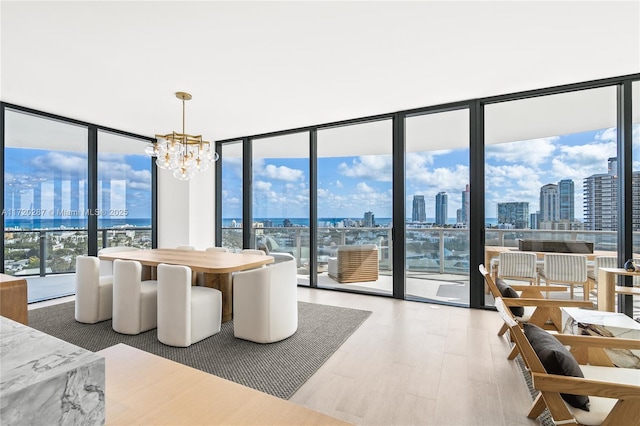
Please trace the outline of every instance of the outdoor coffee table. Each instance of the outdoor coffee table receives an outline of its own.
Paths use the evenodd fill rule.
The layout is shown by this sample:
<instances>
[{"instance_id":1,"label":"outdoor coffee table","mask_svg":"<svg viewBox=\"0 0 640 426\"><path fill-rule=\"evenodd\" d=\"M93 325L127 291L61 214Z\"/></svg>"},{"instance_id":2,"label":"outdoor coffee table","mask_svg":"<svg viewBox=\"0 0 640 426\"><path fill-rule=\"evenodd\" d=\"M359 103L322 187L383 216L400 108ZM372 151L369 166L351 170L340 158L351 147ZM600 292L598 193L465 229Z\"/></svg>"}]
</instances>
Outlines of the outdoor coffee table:
<instances>
[{"instance_id":1,"label":"outdoor coffee table","mask_svg":"<svg viewBox=\"0 0 640 426\"><path fill-rule=\"evenodd\" d=\"M629 339L640 339L640 324L624 314L604 311L564 307L562 310L562 321L563 327L562 332L567 334L599 336L604 337L615 337ZM633 368L640 368L640 350L614 349L603 349L616 367Z\"/></svg>"}]
</instances>

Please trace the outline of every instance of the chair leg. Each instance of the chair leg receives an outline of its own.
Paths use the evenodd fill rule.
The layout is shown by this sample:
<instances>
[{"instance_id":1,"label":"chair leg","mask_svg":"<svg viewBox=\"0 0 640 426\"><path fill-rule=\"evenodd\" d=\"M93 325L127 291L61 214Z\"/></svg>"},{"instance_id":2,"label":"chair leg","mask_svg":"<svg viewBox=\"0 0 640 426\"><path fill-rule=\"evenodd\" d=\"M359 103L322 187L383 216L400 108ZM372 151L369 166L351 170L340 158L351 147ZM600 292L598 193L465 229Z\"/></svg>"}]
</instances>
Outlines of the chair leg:
<instances>
[{"instance_id":1,"label":"chair leg","mask_svg":"<svg viewBox=\"0 0 640 426\"><path fill-rule=\"evenodd\" d=\"M508 329L508 325L505 323L504 323L498 333L498 336L501 336L505 334L505 333Z\"/></svg>"},{"instance_id":2,"label":"chair leg","mask_svg":"<svg viewBox=\"0 0 640 426\"><path fill-rule=\"evenodd\" d=\"M584 299L585 301L589 301L590 299L590 284L588 283L584 283L583 285L584 295Z\"/></svg>"},{"instance_id":3,"label":"chair leg","mask_svg":"<svg viewBox=\"0 0 640 426\"><path fill-rule=\"evenodd\" d=\"M574 284L572 283L570 283L570 297L572 301L574 298Z\"/></svg>"}]
</instances>

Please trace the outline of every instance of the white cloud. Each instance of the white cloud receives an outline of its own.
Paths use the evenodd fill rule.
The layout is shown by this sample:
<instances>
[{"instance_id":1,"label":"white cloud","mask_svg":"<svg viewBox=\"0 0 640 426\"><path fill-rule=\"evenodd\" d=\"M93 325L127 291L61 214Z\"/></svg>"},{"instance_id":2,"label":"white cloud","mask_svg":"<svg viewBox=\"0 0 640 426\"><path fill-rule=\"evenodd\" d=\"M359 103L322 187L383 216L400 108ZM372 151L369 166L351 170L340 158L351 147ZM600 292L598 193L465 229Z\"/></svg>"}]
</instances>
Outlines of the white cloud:
<instances>
[{"instance_id":1,"label":"white cloud","mask_svg":"<svg viewBox=\"0 0 640 426\"><path fill-rule=\"evenodd\" d=\"M363 193L371 193L375 192L375 190L364 182L359 182L356 186L357 191Z\"/></svg>"},{"instance_id":2,"label":"white cloud","mask_svg":"<svg viewBox=\"0 0 640 426\"><path fill-rule=\"evenodd\" d=\"M597 132L595 136L595 140L600 141L611 142L615 142L617 138L617 128L613 127L612 128L608 128L601 131Z\"/></svg>"},{"instance_id":3,"label":"white cloud","mask_svg":"<svg viewBox=\"0 0 640 426\"><path fill-rule=\"evenodd\" d=\"M553 155L556 148L555 144L559 139L559 137L544 138L515 142L496 144L487 146L485 155L487 160L491 159L506 162L514 163L523 162L529 164L538 165L548 160Z\"/></svg>"},{"instance_id":4,"label":"white cloud","mask_svg":"<svg viewBox=\"0 0 640 426\"><path fill-rule=\"evenodd\" d=\"M291 182L299 180L304 176L304 171L297 169L292 169L288 167L284 166L276 166L269 163L264 170L263 175L270 179L285 181Z\"/></svg>"},{"instance_id":5,"label":"white cloud","mask_svg":"<svg viewBox=\"0 0 640 426\"><path fill-rule=\"evenodd\" d=\"M354 158L351 164L341 163L338 167L338 173L348 177L374 180L379 181L391 181L392 177L392 157L389 155L374 155L370 156L363 156Z\"/></svg>"},{"instance_id":6,"label":"white cloud","mask_svg":"<svg viewBox=\"0 0 640 426\"><path fill-rule=\"evenodd\" d=\"M255 191L265 192L266 191L270 191L273 183L264 181L257 180L253 182L253 187Z\"/></svg>"}]
</instances>

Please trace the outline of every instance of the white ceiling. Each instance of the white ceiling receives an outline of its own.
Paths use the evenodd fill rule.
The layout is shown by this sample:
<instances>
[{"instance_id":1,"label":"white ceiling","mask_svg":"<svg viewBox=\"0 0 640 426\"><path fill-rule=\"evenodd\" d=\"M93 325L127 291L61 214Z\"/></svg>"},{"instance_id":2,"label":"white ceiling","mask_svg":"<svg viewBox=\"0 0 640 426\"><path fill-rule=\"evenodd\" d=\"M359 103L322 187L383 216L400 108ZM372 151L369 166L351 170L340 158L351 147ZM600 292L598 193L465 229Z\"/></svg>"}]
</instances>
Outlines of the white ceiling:
<instances>
[{"instance_id":1,"label":"white ceiling","mask_svg":"<svg viewBox=\"0 0 640 426\"><path fill-rule=\"evenodd\" d=\"M212 141L473 98L640 72L640 1L511 1L313 2L173 1L108 2L86 1L61 2L1 1L0 100L143 135L181 130L181 102L174 97L176 90L193 93L193 100L187 103L186 130Z\"/></svg>"}]
</instances>

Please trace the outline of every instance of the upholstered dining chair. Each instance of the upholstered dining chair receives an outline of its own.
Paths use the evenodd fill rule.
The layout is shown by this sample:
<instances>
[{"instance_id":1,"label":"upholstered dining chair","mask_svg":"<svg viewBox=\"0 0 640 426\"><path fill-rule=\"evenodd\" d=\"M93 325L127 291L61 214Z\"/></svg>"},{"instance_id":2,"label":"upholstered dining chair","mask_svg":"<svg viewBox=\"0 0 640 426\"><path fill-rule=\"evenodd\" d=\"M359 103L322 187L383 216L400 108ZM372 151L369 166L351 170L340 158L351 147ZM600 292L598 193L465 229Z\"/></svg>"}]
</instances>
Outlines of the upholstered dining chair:
<instances>
[{"instance_id":1,"label":"upholstered dining chair","mask_svg":"<svg viewBox=\"0 0 640 426\"><path fill-rule=\"evenodd\" d=\"M128 246L113 246L100 249L97 253L98 257L103 254L113 253L116 252L133 251L140 250L140 248ZM113 261L100 259L100 276L108 276L113 275Z\"/></svg>"},{"instance_id":2,"label":"upholstered dining chair","mask_svg":"<svg viewBox=\"0 0 640 426\"><path fill-rule=\"evenodd\" d=\"M155 328L157 324L157 281L153 280L141 281L142 265L136 261L118 259L114 261L113 292L113 317L112 326L114 331L124 334L134 335Z\"/></svg>"},{"instance_id":3,"label":"upholstered dining chair","mask_svg":"<svg viewBox=\"0 0 640 426\"><path fill-rule=\"evenodd\" d=\"M245 254L264 255L266 255L265 251L257 249L244 249L240 251L242 252L240 253Z\"/></svg>"},{"instance_id":4,"label":"upholstered dining chair","mask_svg":"<svg viewBox=\"0 0 640 426\"><path fill-rule=\"evenodd\" d=\"M589 300L589 288L587 272L587 259L586 255L545 253L544 258L544 266L542 270L538 272L539 279L543 279L547 285L554 284L568 284L570 287L570 296L573 300L574 292L574 285L583 285L584 300Z\"/></svg>"},{"instance_id":5,"label":"upholstered dining chair","mask_svg":"<svg viewBox=\"0 0 640 426\"><path fill-rule=\"evenodd\" d=\"M295 261L292 257L288 260L270 264L264 267L233 273L233 295L234 337L258 343L268 343L280 341L294 334L298 326L297 283L297 270Z\"/></svg>"},{"instance_id":6,"label":"upholstered dining chair","mask_svg":"<svg viewBox=\"0 0 640 426\"><path fill-rule=\"evenodd\" d=\"M207 250L205 251L214 252L229 252L229 249L225 247L209 247L205 249Z\"/></svg>"},{"instance_id":7,"label":"upholstered dining chair","mask_svg":"<svg viewBox=\"0 0 640 426\"><path fill-rule=\"evenodd\" d=\"M499 256L498 271L497 278L508 279L522 281L527 281L532 286L536 280L537 254L530 252L502 252Z\"/></svg>"},{"instance_id":8,"label":"upholstered dining chair","mask_svg":"<svg viewBox=\"0 0 640 426\"><path fill-rule=\"evenodd\" d=\"M195 248L194 246L182 245L181 246L177 246L176 249L177 250L187 251L191 251L195 250Z\"/></svg>"},{"instance_id":9,"label":"upholstered dining chair","mask_svg":"<svg viewBox=\"0 0 640 426\"><path fill-rule=\"evenodd\" d=\"M99 258L92 256L83 256L76 256L75 295L75 318L78 322L91 324L107 320L112 318L113 280L113 276L100 276L99 271Z\"/></svg>"},{"instance_id":10,"label":"upholstered dining chair","mask_svg":"<svg viewBox=\"0 0 640 426\"><path fill-rule=\"evenodd\" d=\"M159 264L157 269L158 275L157 301L158 305L157 318L157 337L159 341L169 346L186 347L220 332L222 313L222 293L216 289L204 287L195 287L191 285L192 279L192 272L190 268L180 265Z\"/></svg>"}]
</instances>

